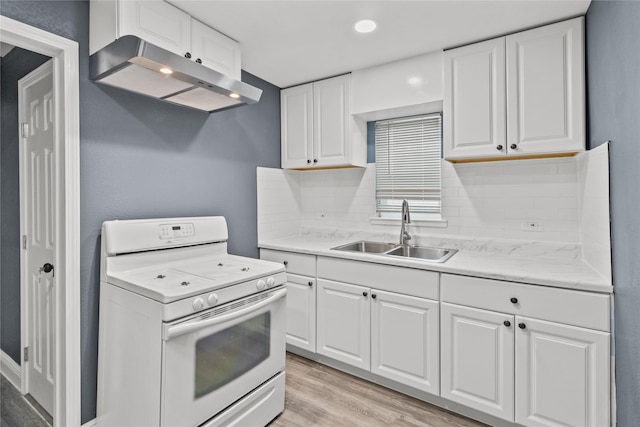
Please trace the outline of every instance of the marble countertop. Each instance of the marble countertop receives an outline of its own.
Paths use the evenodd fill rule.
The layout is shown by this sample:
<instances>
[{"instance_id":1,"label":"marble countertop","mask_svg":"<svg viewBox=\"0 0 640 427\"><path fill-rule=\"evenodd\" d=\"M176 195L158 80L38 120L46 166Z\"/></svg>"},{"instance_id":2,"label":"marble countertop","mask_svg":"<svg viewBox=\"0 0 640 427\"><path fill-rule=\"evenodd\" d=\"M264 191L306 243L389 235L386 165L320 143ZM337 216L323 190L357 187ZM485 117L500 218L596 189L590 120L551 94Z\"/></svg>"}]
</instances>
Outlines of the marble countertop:
<instances>
[{"instance_id":1,"label":"marble countertop","mask_svg":"<svg viewBox=\"0 0 640 427\"><path fill-rule=\"evenodd\" d=\"M262 241L257 245L261 248L302 253L398 266L471 276L562 288L605 293L613 293L611 281L603 277L595 270L580 259L569 257L545 257L544 251L534 251L535 245L520 244L508 249L495 250L490 244L480 245L476 243L465 248L463 244L457 244L446 246L441 244L437 246L459 249L457 253L443 264L419 260L332 250L331 248L359 240L389 241L391 240L363 239L350 236L306 234Z\"/></svg>"}]
</instances>

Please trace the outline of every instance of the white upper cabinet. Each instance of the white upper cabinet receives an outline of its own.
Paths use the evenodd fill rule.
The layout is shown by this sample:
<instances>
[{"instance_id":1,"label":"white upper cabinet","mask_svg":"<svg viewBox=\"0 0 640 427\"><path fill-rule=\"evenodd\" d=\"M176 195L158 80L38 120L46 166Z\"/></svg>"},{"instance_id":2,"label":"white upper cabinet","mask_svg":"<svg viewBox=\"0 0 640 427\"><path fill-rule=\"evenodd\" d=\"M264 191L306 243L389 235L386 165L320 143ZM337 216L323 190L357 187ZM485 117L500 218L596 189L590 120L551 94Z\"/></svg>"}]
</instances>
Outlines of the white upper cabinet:
<instances>
[{"instance_id":1,"label":"white upper cabinet","mask_svg":"<svg viewBox=\"0 0 640 427\"><path fill-rule=\"evenodd\" d=\"M522 155L575 151L582 151L585 147L585 109L583 23L583 17L511 35L506 37L507 60L507 125L509 154Z\"/></svg>"},{"instance_id":2,"label":"white upper cabinet","mask_svg":"<svg viewBox=\"0 0 640 427\"><path fill-rule=\"evenodd\" d=\"M314 118L313 147L314 163L324 166L342 165L347 163L349 155L350 111L350 83L351 75L320 81L313 83Z\"/></svg>"},{"instance_id":3,"label":"white upper cabinet","mask_svg":"<svg viewBox=\"0 0 640 427\"><path fill-rule=\"evenodd\" d=\"M235 41L196 20L176 7L162 0L135 1L127 0L90 0L90 55L124 35L135 35L148 42L178 55L183 56L212 69L238 80L241 80L241 46Z\"/></svg>"},{"instance_id":4,"label":"white upper cabinet","mask_svg":"<svg viewBox=\"0 0 640 427\"><path fill-rule=\"evenodd\" d=\"M118 11L119 24L118 28L119 36L128 35L135 35L149 42L179 55L185 55L191 48L191 17L177 8L163 1L120 1Z\"/></svg>"},{"instance_id":5,"label":"white upper cabinet","mask_svg":"<svg viewBox=\"0 0 640 427\"><path fill-rule=\"evenodd\" d=\"M366 123L357 123L350 112L351 96L350 74L281 90L281 153L282 168L293 169L342 167L347 166L366 166Z\"/></svg>"},{"instance_id":6,"label":"white upper cabinet","mask_svg":"<svg viewBox=\"0 0 640 427\"><path fill-rule=\"evenodd\" d=\"M444 124L444 145L446 158L471 158L489 155L501 155L504 151L506 137L505 92L505 44L504 37L451 50L445 52L445 96L443 120Z\"/></svg>"},{"instance_id":7,"label":"white upper cabinet","mask_svg":"<svg viewBox=\"0 0 640 427\"><path fill-rule=\"evenodd\" d=\"M281 144L282 168L303 168L311 165L313 156L313 85L311 83L294 87L281 91Z\"/></svg>"},{"instance_id":8,"label":"white upper cabinet","mask_svg":"<svg viewBox=\"0 0 640 427\"><path fill-rule=\"evenodd\" d=\"M445 159L454 160L554 155L585 150L584 18L570 20L451 50L445 52L444 143Z\"/></svg>"},{"instance_id":9,"label":"white upper cabinet","mask_svg":"<svg viewBox=\"0 0 640 427\"><path fill-rule=\"evenodd\" d=\"M191 40L192 56L196 61L201 60L203 65L209 68L213 69L237 80L241 80L241 49L238 43L209 27L196 20L191 20Z\"/></svg>"}]
</instances>

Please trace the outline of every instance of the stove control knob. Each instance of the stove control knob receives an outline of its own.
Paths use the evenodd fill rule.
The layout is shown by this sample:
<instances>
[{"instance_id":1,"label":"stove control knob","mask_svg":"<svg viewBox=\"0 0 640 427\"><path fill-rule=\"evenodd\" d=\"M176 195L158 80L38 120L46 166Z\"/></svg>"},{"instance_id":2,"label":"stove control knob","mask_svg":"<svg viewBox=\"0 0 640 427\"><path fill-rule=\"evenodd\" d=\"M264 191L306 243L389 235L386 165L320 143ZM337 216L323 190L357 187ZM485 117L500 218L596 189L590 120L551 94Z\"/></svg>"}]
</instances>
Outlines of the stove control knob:
<instances>
[{"instance_id":1,"label":"stove control knob","mask_svg":"<svg viewBox=\"0 0 640 427\"><path fill-rule=\"evenodd\" d=\"M273 277L269 277L266 282L268 287L271 287L275 285L275 279Z\"/></svg>"},{"instance_id":2,"label":"stove control knob","mask_svg":"<svg viewBox=\"0 0 640 427\"><path fill-rule=\"evenodd\" d=\"M196 311L200 310L203 308L204 304L204 302L202 298L196 298L193 302L192 306L195 312Z\"/></svg>"},{"instance_id":3,"label":"stove control knob","mask_svg":"<svg viewBox=\"0 0 640 427\"><path fill-rule=\"evenodd\" d=\"M217 294L213 293L208 296L207 301L209 305L210 306L214 306L216 305L218 301L218 297Z\"/></svg>"},{"instance_id":4,"label":"stove control knob","mask_svg":"<svg viewBox=\"0 0 640 427\"><path fill-rule=\"evenodd\" d=\"M263 280L259 280L256 285L258 290L264 290L266 287L266 282Z\"/></svg>"}]
</instances>

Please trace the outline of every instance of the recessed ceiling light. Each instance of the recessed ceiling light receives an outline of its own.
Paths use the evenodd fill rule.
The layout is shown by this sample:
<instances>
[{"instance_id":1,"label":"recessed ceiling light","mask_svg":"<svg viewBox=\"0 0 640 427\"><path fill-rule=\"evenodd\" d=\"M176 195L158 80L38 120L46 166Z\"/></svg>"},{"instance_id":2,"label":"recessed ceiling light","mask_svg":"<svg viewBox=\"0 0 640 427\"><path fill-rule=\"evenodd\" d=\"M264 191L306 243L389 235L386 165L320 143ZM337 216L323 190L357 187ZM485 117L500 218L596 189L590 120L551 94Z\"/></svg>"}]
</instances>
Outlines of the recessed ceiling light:
<instances>
[{"instance_id":1,"label":"recessed ceiling light","mask_svg":"<svg viewBox=\"0 0 640 427\"><path fill-rule=\"evenodd\" d=\"M168 74L167 75L174 73L173 72L170 68L164 67L162 69L161 67L159 71L164 74Z\"/></svg>"},{"instance_id":2,"label":"recessed ceiling light","mask_svg":"<svg viewBox=\"0 0 640 427\"><path fill-rule=\"evenodd\" d=\"M241 98L240 97L240 95L236 93L232 93L228 96L235 99Z\"/></svg>"},{"instance_id":3,"label":"recessed ceiling light","mask_svg":"<svg viewBox=\"0 0 640 427\"><path fill-rule=\"evenodd\" d=\"M378 24L374 21L369 19L364 19L359 21L358 21L354 24L354 28L357 32L362 33L369 33L375 30Z\"/></svg>"}]
</instances>

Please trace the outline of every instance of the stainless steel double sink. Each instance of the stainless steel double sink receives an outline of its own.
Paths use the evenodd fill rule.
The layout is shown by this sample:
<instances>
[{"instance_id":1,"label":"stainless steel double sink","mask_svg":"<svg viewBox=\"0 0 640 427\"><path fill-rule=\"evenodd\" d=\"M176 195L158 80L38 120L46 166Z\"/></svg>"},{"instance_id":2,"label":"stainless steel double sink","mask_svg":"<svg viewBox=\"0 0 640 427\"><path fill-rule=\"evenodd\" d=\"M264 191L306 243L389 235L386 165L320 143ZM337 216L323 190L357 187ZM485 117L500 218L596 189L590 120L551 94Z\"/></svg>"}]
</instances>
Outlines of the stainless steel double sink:
<instances>
[{"instance_id":1,"label":"stainless steel double sink","mask_svg":"<svg viewBox=\"0 0 640 427\"><path fill-rule=\"evenodd\" d=\"M438 263L443 263L454 255L458 250L452 249L432 247L404 245L390 243L386 243L366 241L358 241L335 247L330 249L335 250L360 253L372 254L376 255L415 259Z\"/></svg>"}]
</instances>

